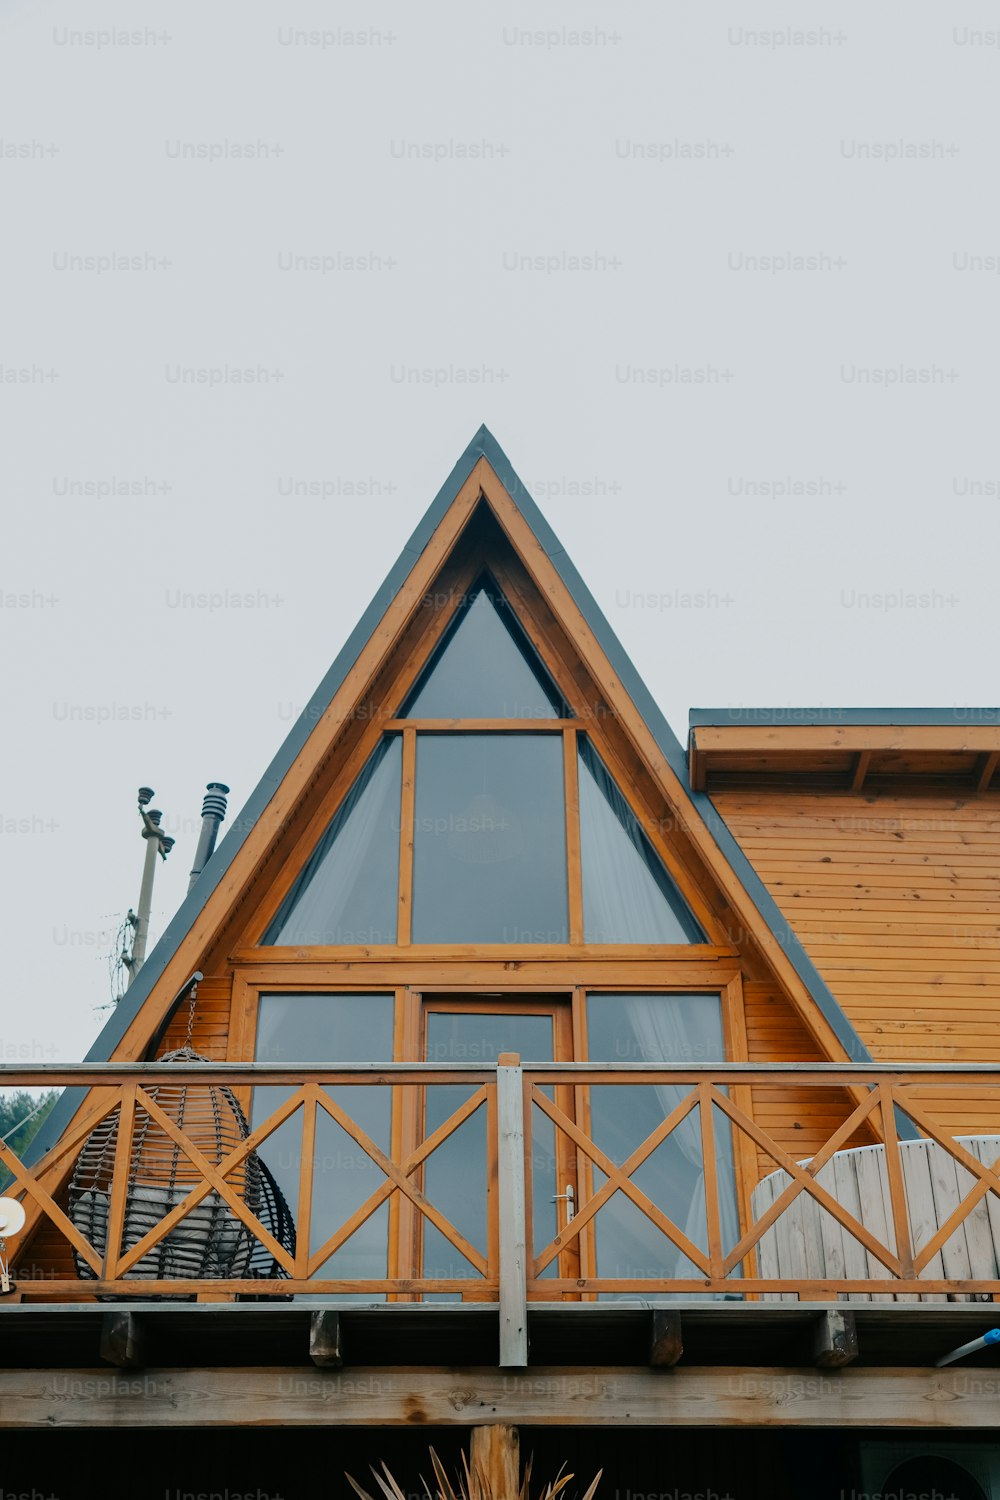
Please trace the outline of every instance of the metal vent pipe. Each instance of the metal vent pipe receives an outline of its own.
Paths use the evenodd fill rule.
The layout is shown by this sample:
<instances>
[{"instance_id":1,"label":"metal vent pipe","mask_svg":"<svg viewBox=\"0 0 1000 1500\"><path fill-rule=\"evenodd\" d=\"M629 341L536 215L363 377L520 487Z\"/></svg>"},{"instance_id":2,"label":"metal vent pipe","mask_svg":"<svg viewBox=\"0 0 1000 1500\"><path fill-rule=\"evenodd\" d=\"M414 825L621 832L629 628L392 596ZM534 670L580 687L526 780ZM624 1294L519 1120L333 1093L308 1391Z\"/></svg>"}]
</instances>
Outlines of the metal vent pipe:
<instances>
[{"instance_id":1,"label":"metal vent pipe","mask_svg":"<svg viewBox=\"0 0 1000 1500\"><path fill-rule=\"evenodd\" d=\"M231 788L222 783L208 783L202 809L202 826L188 887L189 892L214 851L220 826L225 817L227 809L227 797Z\"/></svg>"}]
</instances>

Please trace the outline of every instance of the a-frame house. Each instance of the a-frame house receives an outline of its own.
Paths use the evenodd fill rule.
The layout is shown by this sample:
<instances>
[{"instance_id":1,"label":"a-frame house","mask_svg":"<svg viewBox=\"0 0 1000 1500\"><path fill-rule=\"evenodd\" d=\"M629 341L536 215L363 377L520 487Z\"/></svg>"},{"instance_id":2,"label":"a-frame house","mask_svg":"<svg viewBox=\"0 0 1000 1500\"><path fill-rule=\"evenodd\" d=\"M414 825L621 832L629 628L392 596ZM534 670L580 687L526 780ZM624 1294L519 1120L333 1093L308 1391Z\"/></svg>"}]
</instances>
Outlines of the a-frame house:
<instances>
[{"instance_id":1,"label":"a-frame house","mask_svg":"<svg viewBox=\"0 0 1000 1500\"><path fill-rule=\"evenodd\" d=\"M379 1458L408 1471L430 1439L452 1456L464 1443L506 1494L520 1438L541 1463L604 1470L609 1490L797 1495L795 1475L819 1442L850 1489L915 1458L890 1428L983 1428L986 1401L931 1359L993 1326L985 1301L1000 1295L995 1077L988 1068L872 1059L873 1014L848 979L841 999L824 946L760 844L761 824L789 831L788 789L845 762L849 793L923 772L920 754L936 756L933 782L974 772L986 807L991 739L914 742L905 766L893 742L821 726L811 740L701 716L687 750L676 740L567 556L492 436L481 428L422 520L381 589L81 1067L45 1070L65 1092L24 1163L0 1147L28 1221L10 1246L16 1290L0 1300L0 1420L26 1473L41 1454L31 1429L68 1428L66 1454L96 1454L108 1426L151 1490L249 1490L295 1496L347 1493L342 1470ZM814 818L781 847L829 864ZM993 1463L980 1438L968 1438L970 1475ZM214 1460L179 1439L211 1431ZM40 1082L30 1071L6 1068L9 1083ZM740 1427L721 1444L702 1429ZM138 1439L155 1431L156 1461Z\"/></svg>"}]
</instances>

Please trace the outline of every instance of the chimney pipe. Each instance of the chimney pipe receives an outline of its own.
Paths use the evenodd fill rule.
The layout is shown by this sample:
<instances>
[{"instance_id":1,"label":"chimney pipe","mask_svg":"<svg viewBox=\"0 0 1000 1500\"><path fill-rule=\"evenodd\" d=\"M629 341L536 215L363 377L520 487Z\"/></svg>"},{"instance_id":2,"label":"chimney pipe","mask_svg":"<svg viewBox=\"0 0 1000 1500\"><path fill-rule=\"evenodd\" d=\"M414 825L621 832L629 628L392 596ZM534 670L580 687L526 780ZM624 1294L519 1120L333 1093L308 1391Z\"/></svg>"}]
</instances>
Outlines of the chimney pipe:
<instances>
[{"instance_id":1,"label":"chimney pipe","mask_svg":"<svg viewBox=\"0 0 1000 1500\"><path fill-rule=\"evenodd\" d=\"M223 783L208 783L202 807L202 826L188 887L189 893L212 854L215 847L219 828L226 815L227 805L227 798L230 788Z\"/></svg>"}]
</instances>

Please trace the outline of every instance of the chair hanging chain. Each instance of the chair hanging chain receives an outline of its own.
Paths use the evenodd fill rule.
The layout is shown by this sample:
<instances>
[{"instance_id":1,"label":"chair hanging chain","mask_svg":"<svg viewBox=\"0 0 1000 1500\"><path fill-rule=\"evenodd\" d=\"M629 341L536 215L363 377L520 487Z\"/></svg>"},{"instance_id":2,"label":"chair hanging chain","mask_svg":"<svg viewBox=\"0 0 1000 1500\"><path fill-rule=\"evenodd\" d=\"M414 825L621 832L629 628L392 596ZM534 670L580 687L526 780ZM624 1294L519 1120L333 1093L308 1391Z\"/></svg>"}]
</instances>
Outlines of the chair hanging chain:
<instances>
[{"instance_id":1,"label":"chair hanging chain","mask_svg":"<svg viewBox=\"0 0 1000 1500\"><path fill-rule=\"evenodd\" d=\"M197 995L197 982L192 983L189 998L189 1005L184 1047L193 1050L193 1033L195 1010Z\"/></svg>"}]
</instances>

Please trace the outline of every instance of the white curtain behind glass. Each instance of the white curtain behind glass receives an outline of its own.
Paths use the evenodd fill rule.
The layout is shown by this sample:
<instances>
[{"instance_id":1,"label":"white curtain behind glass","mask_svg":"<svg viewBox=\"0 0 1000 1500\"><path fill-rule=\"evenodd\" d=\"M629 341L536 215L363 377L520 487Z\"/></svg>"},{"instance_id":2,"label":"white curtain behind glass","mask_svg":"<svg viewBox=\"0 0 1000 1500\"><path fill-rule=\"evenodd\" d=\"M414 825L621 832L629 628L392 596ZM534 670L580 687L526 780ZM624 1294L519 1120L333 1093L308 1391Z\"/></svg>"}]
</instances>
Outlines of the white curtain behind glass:
<instances>
[{"instance_id":1,"label":"white curtain behind glass","mask_svg":"<svg viewBox=\"0 0 1000 1500\"><path fill-rule=\"evenodd\" d=\"M589 943L647 943L678 944L701 940L700 931L639 828L637 821L608 772L587 742L581 737L579 791L585 940Z\"/></svg>"},{"instance_id":2,"label":"white curtain behind glass","mask_svg":"<svg viewBox=\"0 0 1000 1500\"><path fill-rule=\"evenodd\" d=\"M617 994L590 996L588 1003L589 1058L593 1062L628 1061L679 1066L725 1060L719 999L714 995ZM650 1196L699 1248L706 1248L704 1174L698 1106L672 1132L652 1156L658 1187ZM613 1136L635 1148L689 1093L688 1087L665 1084L600 1086L593 1089L592 1111L595 1140L607 1149ZM646 1266L652 1253L663 1277L698 1274L682 1253L647 1221L640 1223L618 1194L597 1217L606 1216L598 1231L598 1259L618 1266L631 1260ZM739 1236L730 1129L715 1113L722 1239L725 1247L733 1246ZM641 1166L635 1176L639 1187L644 1173ZM688 1169L679 1168L678 1153Z\"/></svg>"},{"instance_id":3,"label":"white curtain behind glass","mask_svg":"<svg viewBox=\"0 0 1000 1500\"><path fill-rule=\"evenodd\" d=\"M724 1061L718 1002L708 997L699 1000L661 995L636 995L623 997L622 1028L630 1028L637 1048L637 1058L655 1064ZM666 1139L675 1141L687 1161L698 1169L698 1186L690 1198L686 1220L676 1221L695 1244L703 1242L704 1210L704 1167L701 1141L700 1110L696 1106ZM738 1237L738 1218L732 1178L732 1154L721 1149L730 1133L716 1113L715 1124L720 1173L720 1213L723 1243L732 1246ZM690 1091L689 1087L657 1083L653 1091L665 1119Z\"/></svg>"},{"instance_id":4,"label":"white curtain behind glass","mask_svg":"<svg viewBox=\"0 0 1000 1500\"><path fill-rule=\"evenodd\" d=\"M292 898L265 937L266 943L338 944L356 942L395 943L396 934L397 870L385 868L384 849L398 844L401 761L400 739L396 737L383 741L367 763L304 870Z\"/></svg>"}]
</instances>

